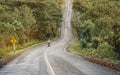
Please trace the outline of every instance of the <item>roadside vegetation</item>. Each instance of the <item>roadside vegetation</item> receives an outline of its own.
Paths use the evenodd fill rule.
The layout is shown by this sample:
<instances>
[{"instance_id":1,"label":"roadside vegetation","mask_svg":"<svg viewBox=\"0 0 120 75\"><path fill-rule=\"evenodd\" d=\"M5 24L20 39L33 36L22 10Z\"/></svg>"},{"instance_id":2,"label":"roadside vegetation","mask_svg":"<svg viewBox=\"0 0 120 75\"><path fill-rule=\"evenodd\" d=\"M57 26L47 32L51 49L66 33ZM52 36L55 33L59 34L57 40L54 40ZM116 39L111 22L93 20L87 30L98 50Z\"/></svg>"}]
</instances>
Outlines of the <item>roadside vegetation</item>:
<instances>
[{"instance_id":1,"label":"roadside vegetation","mask_svg":"<svg viewBox=\"0 0 120 75\"><path fill-rule=\"evenodd\" d=\"M13 55L19 52L21 52L17 50L22 49L28 47L37 43L43 42L49 39L51 39L55 38L59 36L60 28L61 27L60 24L62 20L62 14L61 9L62 1L54 0L0 0L0 61L4 60L6 57L10 56L11 52L15 52L14 51L12 47L13 46L10 41L14 38L17 40L16 45L16 53L12 54Z\"/></svg>"},{"instance_id":2,"label":"roadside vegetation","mask_svg":"<svg viewBox=\"0 0 120 75\"><path fill-rule=\"evenodd\" d=\"M83 55L94 58L98 58L98 59L102 60L115 64L120 64L120 13L120 1L118 0L74 0L73 5L73 10L74 12L72 22L74 35L75 35L77 39L74 42L69 48L69 51L74 53L77 54Z\"/></svg>"}]
</instances>

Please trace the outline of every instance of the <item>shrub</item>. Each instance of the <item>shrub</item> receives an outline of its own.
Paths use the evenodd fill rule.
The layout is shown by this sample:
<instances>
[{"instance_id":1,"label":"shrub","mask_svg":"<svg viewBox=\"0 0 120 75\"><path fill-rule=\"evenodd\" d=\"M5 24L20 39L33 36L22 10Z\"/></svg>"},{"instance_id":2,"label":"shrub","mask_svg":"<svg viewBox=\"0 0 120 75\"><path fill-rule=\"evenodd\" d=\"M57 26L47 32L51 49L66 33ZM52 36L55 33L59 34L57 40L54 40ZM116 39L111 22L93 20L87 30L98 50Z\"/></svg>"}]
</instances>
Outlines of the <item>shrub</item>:
<instances>
[{"instance_id":1,"label":"shrub","mask_svg":"<svg viewBox=\"0 0 120 75\"><path fill-rule=\"evenodd\" d=\"M85 39L81 39L80 41L80 45L82 48L86 48L87 46L87 41Z\"/></svg>"},{"instance_id":2,"label":"shrub","mask_svg":"<svg viewBox=\"0 0 120 75\"><path fill-rule=\"evenodd\" d=\"M99 51L99 55L100 54L102 58L116 58L117 55L116 54L112 49L112 46L107 43L108 42L104 42L100 44L97 49Z\"/></svg>"}]
</instances>

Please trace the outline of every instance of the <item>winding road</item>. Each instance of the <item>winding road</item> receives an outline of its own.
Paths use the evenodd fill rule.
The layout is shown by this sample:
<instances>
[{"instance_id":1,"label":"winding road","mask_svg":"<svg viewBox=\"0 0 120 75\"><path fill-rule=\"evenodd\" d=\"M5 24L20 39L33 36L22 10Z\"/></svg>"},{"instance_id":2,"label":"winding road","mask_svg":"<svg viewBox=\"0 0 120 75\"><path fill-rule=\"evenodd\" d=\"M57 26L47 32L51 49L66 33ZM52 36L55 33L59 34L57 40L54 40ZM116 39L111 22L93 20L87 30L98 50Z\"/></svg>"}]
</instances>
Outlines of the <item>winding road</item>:
<instances>
[{"instance_id":1,"label":"winding road","mask_svg":"<svg viewBox=\"0 0 120 75\"><path fill-rule=\"evenodd\" d=\"M49 47L47 47L47 44L42 45L31 49L23 53L15 59L14 60L10 62L5 66L1 69L0 70L0 75L120 75L119 71L118 71L101 66L102 65L95 64L86 60L81 57L67 52L66 49L72 40L73 39L71 23L72 11L72 0L64 0L65 4L64 7L64 11L63 16L64 20L62 24L61 32L61 36L58 40L51 42L51 46Z\"/></svg>"}]
</instances>

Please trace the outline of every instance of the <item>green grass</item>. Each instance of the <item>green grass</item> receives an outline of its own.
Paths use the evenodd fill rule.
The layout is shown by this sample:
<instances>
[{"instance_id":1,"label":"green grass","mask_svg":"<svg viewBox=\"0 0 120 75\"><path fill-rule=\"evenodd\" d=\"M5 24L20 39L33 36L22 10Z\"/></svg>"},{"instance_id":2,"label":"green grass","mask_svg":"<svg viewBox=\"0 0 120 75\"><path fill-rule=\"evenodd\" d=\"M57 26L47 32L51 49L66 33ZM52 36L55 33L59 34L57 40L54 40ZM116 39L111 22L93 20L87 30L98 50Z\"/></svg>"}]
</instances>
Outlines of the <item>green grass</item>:
<instances>
[{"instance_id":1,"label":"green grass","mask_svg":"<svg viewBox=\"0 0 120 75\"><path fill-rule=\"evenodd\" d=\"M68 51L75 54L85 56L91 58L99 59L100 60L114 64L120 64L120 60L119 60L115 57L119 56L116 54L112 51L110 51L98 50L91 48L87 49L89 48L82 48L80 47L80 43L76 38L69 47L68 50Z\"/></svg>"}]
</instances>

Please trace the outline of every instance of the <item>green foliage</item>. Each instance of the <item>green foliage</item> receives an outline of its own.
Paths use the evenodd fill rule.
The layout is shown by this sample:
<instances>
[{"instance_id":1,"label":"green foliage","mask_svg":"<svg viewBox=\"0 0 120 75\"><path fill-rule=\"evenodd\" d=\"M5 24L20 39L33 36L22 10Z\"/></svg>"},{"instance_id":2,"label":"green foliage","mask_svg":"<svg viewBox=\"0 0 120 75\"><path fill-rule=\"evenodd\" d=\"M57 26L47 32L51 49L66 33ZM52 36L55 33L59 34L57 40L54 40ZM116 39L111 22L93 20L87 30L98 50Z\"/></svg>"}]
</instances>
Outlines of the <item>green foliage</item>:
<instances>
[{"instance_id":1,"label":"green foliage","mask_svg":"<svg viewBox=\"0 0 120 75\"><path fill-rule=\"evenodd\" d=\"M0 50L0 58L1 60L4 56L5 58L6 52L6 51Z\"/></svg>"},{"instance_id":2,"label":"green foliage","mask_svg":"<svg viewBox=\"0 0 120 75\"><path fill-rule=\"evenodd\" d=\"M118 2L114 0L82 0L74 0L73 5L74 13L72 22L74 29L76 29L77 36L80 41L80 44L83 49L86 48L84 49L90 48L95 49L95 50L100 52L99 55L103 55L103 58L108 57L112 58L111 57L111 55L112 53L114 58L115 53L119 58L120 50L120 40L119 42L120 36L120 18L120 14L119 16L120 11L119 2ZM105 55L105 53L107 54L109 55ZM94 51L93 52L94 54Z\"/></svg>"},{"instance_id":3,"label":"green foliage","mask_svg":"<svg viewBox=\"0 0 120 75\"><path fill-rule=\"evenodd\" d=\"M87 46L87 41L85 39L81 39L80 42L80 44L82 48L86 48Z\"/></svg>"},{"instance_id":4,"label":"green foliage","mask_svg":"<svg viewBox=\"0 0 120 75\"><path fill-rule=\"evenodd\" d=\"M54 38L58 36L59 36L59 32L60 24L62 20L62 14L61 9L62 1L56 0L5 0L0 2L0 59L7 55L7 53L9 53L10 52L6 50L12 50L7 48L12 46L12 45L10 41L13 38L17 39L17 43L16 44L18 49L20 49L22 45L24 49L24 45L27 44L27 46L32 44L34 44L30 42L37 41L38 41L50 39ZM4 51L3 48L6 48Z\"/></svg>"},{"instance_id":5,"label":"green foliage","mask_svg":"<svg viewBox=\"0 0 120 75\"><path fill-rule=\"evenodd\" d=\"M100 44L97 49L99 52L99 56L100 54L102 58L114 58L115 52L112 51L112 46L107 43L108 42L104 42Z\"/></svg>"}]
</instances>

